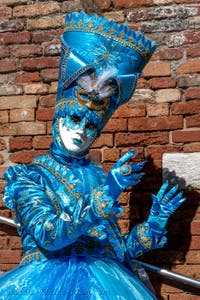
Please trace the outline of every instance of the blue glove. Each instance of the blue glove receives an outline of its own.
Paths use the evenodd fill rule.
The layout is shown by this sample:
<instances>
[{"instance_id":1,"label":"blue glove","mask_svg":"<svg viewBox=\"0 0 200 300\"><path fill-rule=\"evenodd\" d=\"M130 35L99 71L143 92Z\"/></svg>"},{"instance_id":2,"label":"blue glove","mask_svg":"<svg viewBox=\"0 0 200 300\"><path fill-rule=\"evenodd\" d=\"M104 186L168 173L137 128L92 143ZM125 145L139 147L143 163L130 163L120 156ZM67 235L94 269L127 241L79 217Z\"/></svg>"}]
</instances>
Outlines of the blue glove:
<instances>
[{"instance_id":1,"label":"blue glove","mask_svg":"<svg viewBox=\"0 0 200 300\"><path fill-rule=\"evenodd\" d=\"M121 193L122 192L127 188L135 185L138 184L144 173L140 173L145 163L145 161L140 163L132 164L129 165L127 162L134 156L135 152L134 148L128 152L118 160L116 164L112 167L108 174L108 176L105 184L109 186L109 194L113 199L117 199ZM140 172L138 173L133 173L135 172Z\"/></svg>"},{"instance_id":2,"label":"blue glove","mask_svg":"<svg viewBox=\"0 0 200 300\"><path fill-rule=\"evenodd\" d=\"M167 222L169 218L176 210L186 199L187 198L183 198L182 194L184 194L181 192L177 193L178 189L178 185L175 186L168 191L167 192L169 184L167 180L161 187L157 195L152 195L152 199L153 203L150 212L147 222L152 226L150 227L156 231L161 232L165 231L165 229Z\"/></svg>"}]
</instances>

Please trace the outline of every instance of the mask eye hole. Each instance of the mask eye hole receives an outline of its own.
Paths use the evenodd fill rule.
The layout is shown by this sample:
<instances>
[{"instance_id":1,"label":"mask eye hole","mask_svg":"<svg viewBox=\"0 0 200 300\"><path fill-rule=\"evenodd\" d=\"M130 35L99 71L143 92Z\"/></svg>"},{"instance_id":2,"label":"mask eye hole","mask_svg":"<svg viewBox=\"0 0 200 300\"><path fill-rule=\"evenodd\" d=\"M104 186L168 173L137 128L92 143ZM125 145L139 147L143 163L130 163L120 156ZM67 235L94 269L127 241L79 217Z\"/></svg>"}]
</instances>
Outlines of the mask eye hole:
<instances>
[{"instance_id":1,"label":"mask eye hole","mask_svg":"<svg viewBox=\"0 0 200 300\"><path fill-rule=\"evenodd\" d=\"M90 122L88 122L85 127L87 129L93 130L97 128L96 127L94 123Z\"/></svg>"},{"instance_id":2,"label":"mask eye hole","mask_svg":"<svg viewBox=\"0 0 200 300\"><path fill-rule=\"evenodd\" d=\"M80 124L81 120L81 117L77 116L79 115L73 114L74 115L70 116L71 120L75 123L78 124Z\"/></svg>"}]
</instances>

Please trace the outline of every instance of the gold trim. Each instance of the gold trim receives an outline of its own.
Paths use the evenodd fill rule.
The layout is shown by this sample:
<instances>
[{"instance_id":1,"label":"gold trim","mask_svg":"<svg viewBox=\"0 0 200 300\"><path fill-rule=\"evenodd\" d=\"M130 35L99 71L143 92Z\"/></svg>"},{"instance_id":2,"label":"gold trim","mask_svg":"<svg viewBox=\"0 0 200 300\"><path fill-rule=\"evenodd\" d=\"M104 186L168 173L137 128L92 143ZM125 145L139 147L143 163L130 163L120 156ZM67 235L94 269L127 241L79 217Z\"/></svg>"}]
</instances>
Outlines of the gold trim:
<instances>
[{"instance_id":1,"label":"gold trim","mask_svg":"<svg viewBox=\"0 0 200 300\"><path fill-rule=\"evenodd\" d=\"M75 25L70 23L70 24L65 26L64 31L64 32L77 31L93 33L98 34L106 38L112 39L115 41L120 43L124 46L130 47L138 52L147 60L149 60L151 56L152 55L147 54L148 49L141 49L141 42L138 43L138 45L136 44L131 43L132 40L134 43L134 39L132 36L128 37L127 36L128 40L125 40L125 32L122 39L122 32L119 33L119 36L114 35L114 33L111 29L108 33L103 32L99 29L100 27L100 26L96 29L91 26L92 24L93 26L92 22L90 22L88 23L88 27L75 27Z\"/></svg>"},{"instance_id":2,"label":"gold trim","mask_svg":"<svg viewBox=\"0 0 200 300\"><path fill-rule=\"evenodd\" d=\"M108 98L101 99L103 102L103 104L95 104L92 97L92 93L90 93L83 89L77 88L77 97L80 104L87 107L91 110L97 110L95 111L103 110L103 109L108 107L110 102ZM82 95L86 95L90 98L86 100L85 100L80 96Z\"/></svg>"}]
</instances>

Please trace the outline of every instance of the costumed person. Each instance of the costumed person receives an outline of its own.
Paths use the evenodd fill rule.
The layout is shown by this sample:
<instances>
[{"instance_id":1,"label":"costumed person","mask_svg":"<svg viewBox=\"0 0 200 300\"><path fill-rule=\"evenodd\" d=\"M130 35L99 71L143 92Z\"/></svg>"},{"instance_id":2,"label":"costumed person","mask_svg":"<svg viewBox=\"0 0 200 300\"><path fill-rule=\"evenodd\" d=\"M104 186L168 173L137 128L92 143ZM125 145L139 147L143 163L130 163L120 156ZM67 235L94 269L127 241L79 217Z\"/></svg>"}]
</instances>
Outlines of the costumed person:
<instances>
[{"instance_id":1,"label":"costumed person","mask_svg":"<svg viewBox=\"0 0 200 300\"><path fill-rule=\"evenodd\" d=\"M5 174L6 184L4 198L5 204L15 212L23 247L24 254L19 267L6 273L0 277L0 299L53 299L128 300L157 299L130 270L128 261L150 250L163 247L166 242L166 224L170 216L180 205L185 200L176 186L170 189L166 181L157 194L152 196L153 202L148 219L144 222L135 226L127 235L121 236L117 223L117 215L123 213L118 198L125 189L138 183L143 175L142 170L144 162L131 164L130 160L134 154L134 149L120 158L107 174L97 165L87 157L90 146L99 135L106 123L118 107L128 101L133 93L139 76L155 49L155 44L141 34L128 29L126 25L119 25L102 17L82 12L67 14L63 34L61 38L62 48L58 87L53 124L53 141L48 154L35 158L31 164L9 167Z\"/></svg>"}]
</instances>

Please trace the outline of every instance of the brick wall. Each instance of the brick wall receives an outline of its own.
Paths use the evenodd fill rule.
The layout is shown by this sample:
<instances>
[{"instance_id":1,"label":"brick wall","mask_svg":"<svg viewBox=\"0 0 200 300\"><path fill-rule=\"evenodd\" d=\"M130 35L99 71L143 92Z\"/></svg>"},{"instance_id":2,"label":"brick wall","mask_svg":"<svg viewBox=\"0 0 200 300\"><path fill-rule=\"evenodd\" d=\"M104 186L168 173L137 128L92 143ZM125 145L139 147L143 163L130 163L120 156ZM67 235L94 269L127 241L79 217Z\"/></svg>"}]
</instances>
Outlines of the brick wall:
<instances>
[{"instance_id":1,"label":"brick wall","mask_svg":"<svg viewBox=\"0 0 200 300\"><path fill-rule=\"evenodd\" d=\"M200 60L199 62L200 44L199 26L200 20L200 1L186 0L107 0L98 2L105 16L120 22L127 22L130 27L141 31L157 42L158 48L140 79L134 96L129 103L120 108L109 122L100 138L96 141L91 152L94 159L102 161L107 171L117 159L130 148L134 146L138 147L135 161L146 159L145 176L140 185L129 190L120 197L124 208L124 216L119 222L123 233L127 231L130 226L145 219L151 206L150 194L157 191L162 181L162 154L174 152L200 152L200 91L199 84ZM3 193L4 185L3 174L7 167L19 163L29 163L35 156L47 153L51 140L51 122L56 90L60 49L59 37L62 32L64 15L68 12L82 9L79 0L67 1L56 1L0 0L0 7L0 193ZM200 190L186 190L187 201L171 219L169 223L168 245L162 250L155 250L141 258L149 263L168 268L194 278L200 278L200 219L198 206ZM0 225L0 269L4 271L11 269L17 265L21 256L21 246L20 239L15 230L4 225ZM154 274L150 275L160 299L177 300L194 300L198 297L195 289L162 278ZM1 216L13 217L11 212L7 210L0 197Z\"/></svg>"}]
</instances>

